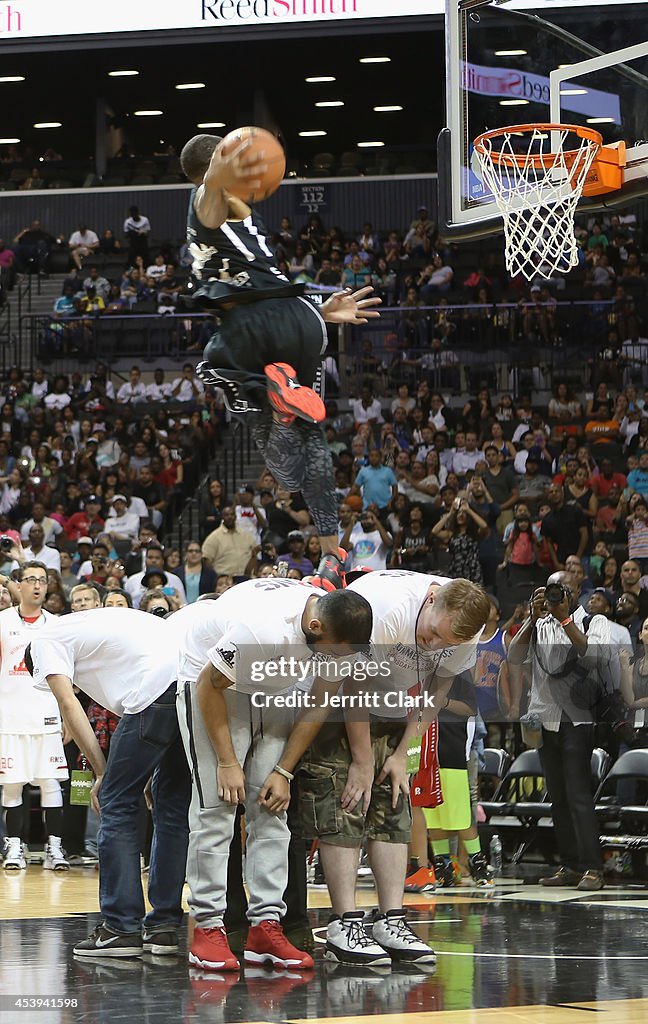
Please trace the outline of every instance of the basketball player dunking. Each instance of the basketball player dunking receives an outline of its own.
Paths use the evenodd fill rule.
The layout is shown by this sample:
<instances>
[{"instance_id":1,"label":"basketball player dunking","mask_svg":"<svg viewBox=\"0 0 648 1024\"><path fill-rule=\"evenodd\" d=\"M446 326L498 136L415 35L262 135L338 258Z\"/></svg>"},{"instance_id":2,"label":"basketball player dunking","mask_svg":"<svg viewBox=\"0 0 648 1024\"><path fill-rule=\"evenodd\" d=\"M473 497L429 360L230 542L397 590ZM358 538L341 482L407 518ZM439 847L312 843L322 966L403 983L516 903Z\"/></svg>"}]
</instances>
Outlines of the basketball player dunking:
<instances>
[{"instance_id":1,"label":"basketball player dunking","mask_svg":"<svg viewBox=\"0 0 648 1024\"><path fill-rule=\"evenodd\" d=\"M301 489L320 537L323 555L317 576L326 590L341 586L342 553L338 553L337 512L332 463L321 425L326 413L319 391L323 353L327 344L325 322L361 324L380 314L371 308L381 300L370 296L372 288L336 293L319 310L303 296L303 286L294 284L280 272L262 220L243 202L227 190L243 180L253 189L259 182L254 178L266 170L261 157L248 154L246 141L223 155L218 136L196 135L184 147L180 157L184 173L197 186L190 199L187 230L197 288L195 298L202 307L217 310L221 324L204 351L205 361L196 368L202 380L222 388L231 411L263 413L255 431L255 441L279 485L293 492Z\"/></svg>"}]
</instances>

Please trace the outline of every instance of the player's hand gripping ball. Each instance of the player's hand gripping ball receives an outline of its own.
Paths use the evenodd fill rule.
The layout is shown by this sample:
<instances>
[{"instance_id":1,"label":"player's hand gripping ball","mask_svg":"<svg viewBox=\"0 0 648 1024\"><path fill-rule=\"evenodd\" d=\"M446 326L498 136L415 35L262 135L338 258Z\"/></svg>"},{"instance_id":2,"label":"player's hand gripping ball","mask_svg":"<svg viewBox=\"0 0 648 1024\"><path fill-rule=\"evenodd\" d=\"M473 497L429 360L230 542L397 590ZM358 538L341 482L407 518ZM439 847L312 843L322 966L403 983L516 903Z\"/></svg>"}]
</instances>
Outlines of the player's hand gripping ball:
<instances>
[{"instance_id":1,"label":"player's hand gripping ball","mask_svg":"<svg viewBox=\"0 0 648 1024\"><path fill-rule=\"evenodd\" d=\"M223 154L243 141L249 141L249 147L243 152L246 160L257 155L266 168L261 174L254 173L249 176L255 183L253 188L244 179L227 190L248 204L253 204L267 198L277 190L284 177L286 165L285 153L280 143L271 133L258 127L249 126L236 129L226 135L220 144Z\"/></svg>"}]
</instances>

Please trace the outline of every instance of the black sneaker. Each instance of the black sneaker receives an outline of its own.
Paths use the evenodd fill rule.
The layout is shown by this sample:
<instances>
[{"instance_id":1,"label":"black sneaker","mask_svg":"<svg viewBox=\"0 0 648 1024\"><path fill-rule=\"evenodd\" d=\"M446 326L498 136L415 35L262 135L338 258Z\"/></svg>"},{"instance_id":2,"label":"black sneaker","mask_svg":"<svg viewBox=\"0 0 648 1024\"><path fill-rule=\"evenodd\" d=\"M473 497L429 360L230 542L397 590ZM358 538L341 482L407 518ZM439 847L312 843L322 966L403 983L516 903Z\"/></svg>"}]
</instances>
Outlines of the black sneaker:
<instances>
[{"instance_id":1,"label":"black sneaker","mask_svg":"<svg viewBox=\"0 0 648 1024\"><path fill-rule=\"evenodd\" d=\"M231 952L238 956L243 954L247 942L248 928L246 925L245 927L237 928L231 930L227 930L227 939Z\"/></svg>"},{"instance_id":2,"label":"black sneaker","mask_svg":"<svg viewBox=\"0 0 648 1024\"><path fill-rule=\"evenodd\" d=\"M253 404L241 397L241 390L238 384L220 375L218 371L207 362L202 360L195 368L196 376L205 384L222 389L224 402L230 413L241 414L253 412L258 413L262 411L261 406Z\"/></svg>"},{"instance_id":3,"label":"black sneaker","mask_svg":"<svg viewBox=\"0 0 648 1024\"><path fill-rule=\"evenodd\" d=\"M143 941L140 933L132 933L124 934L115 932L102 923L86 939L74 945L73 949L74 955L88 957L140 957L143 952Z\"/></svg>"},{"instance_id":4,"label":"black sneaker","mask_svg":"<svg viewBox=\"0 0 648 1024\"><path fill-rule=\"evenodd\" d=\"M456 887L457 883L452 862L452 860L441 855L433 857L433 865L436 878L437 887Z\"/></svg>"},{"instance_id":5,"label":"black sneaker","mask_svg":"<svg viewBox=\"0 0 648 1024\"><path fill-rule=\"evenodd\" d=\"M290 943L299 949L312 954L315 949L315 941L311 927L307 925L292 927L283 925L285 934Z\"/></svg>"},{"instance_id":6,"label":"black sneaker","mask_svg":"<svg viewBox=\"0 0 648 1024\"><path fill-rule=\"evenodd\" d=\"M493 873L484 854L480 852L473 855L469 856L469 868L473 881L477 886L493 888L494 884Z\"/></svg>"},{"instance_id":7,"label":"black sneaker","mask_svg":"<svg viewBox=\"0 0 648 1024\"><path fill-rule=\"evenodd\" d=\"M66 857L70 867L93 867L97 865L98 861L97 855L88 850L84 850L79 853L70 854Z\"/></svg>"},{"instance_id":8,"label":"black sneaker","mask_svg":"<svg viewBox=\"0 0 648 1024\"><path fill-rule=\"evenodd\" d=\"M178 937L177 933L174 929L155 931L149 931L145 929L142 939L144 952L160 956L177 954L178 950Z\"/></svg>"}]
</instances>

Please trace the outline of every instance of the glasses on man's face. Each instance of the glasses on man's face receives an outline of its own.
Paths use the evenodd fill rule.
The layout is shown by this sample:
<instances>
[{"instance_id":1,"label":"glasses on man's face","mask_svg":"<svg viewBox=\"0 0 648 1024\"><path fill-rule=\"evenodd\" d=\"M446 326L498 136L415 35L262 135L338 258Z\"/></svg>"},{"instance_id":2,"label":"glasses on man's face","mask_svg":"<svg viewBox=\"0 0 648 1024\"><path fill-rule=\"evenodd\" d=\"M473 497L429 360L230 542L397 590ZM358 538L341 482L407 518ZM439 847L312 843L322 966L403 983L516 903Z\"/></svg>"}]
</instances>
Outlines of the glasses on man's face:
<instances>
[{"instance_id":1,"label":"glasses on man's face","mask_svg":"<svg viewBox=\"0 0 648 1024\"><path fill-rule=\"evenodd\" d=\"M23 578L22 582L27 584L31 586L37 586L35 585L45 586L48 582L47 578L39 577L29 576Z\"/></svg>"}]
</instances>

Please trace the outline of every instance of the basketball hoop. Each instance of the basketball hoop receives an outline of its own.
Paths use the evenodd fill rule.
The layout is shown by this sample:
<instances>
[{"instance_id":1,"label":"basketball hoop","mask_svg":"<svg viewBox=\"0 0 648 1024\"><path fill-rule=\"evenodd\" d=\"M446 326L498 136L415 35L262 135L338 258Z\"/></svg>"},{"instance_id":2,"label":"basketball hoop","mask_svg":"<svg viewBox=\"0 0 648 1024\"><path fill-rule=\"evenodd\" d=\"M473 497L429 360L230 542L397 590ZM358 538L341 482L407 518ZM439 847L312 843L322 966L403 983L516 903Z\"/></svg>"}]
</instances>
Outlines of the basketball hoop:
<instances>
[{"instance_id":1,"label":"basketball hoop","mask_svg":"<svg viewBox=\"0 0 648 1024\"><path fill-rule=\"evenodd\" d=\"M566 273L578 264L578 248L574 230L575 213L593 165L602 147L602 136L597 130L574 125L544 123L512 126L483 133L475 141L474 148L482 174L483 183L492 194L504 220L507 270L512 277L522 274L529 281L537 276L548 277L555 272ZM601 184L598 172L591 191L603 192L619 186ZM615 165L619 168L622 150L611 150L618 155Z\"/></svg>"}]
</instances>

